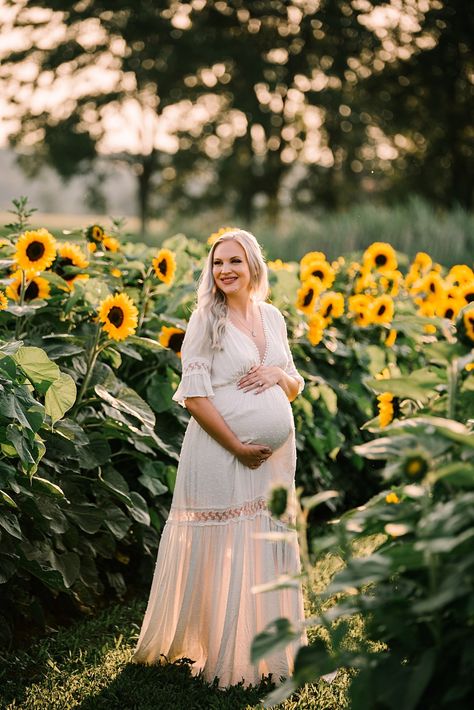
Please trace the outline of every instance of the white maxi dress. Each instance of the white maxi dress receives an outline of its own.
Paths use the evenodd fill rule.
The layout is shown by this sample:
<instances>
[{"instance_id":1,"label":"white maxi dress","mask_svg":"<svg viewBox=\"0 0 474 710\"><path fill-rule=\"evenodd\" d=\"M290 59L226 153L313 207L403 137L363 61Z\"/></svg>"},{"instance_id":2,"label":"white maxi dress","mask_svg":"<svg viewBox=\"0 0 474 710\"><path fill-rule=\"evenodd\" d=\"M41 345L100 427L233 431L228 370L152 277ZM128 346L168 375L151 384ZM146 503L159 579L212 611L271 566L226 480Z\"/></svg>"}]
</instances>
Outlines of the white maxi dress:
<instances>
[{"instance_id":1,"label":"white maxi dress","mask_svg":"<svg viewBox=\"0 0 474 710\"><path fill-rule=\"evenodd\" d=\"M258 469L249 469L217 442L191 416L184 436L170 513L162 534L148 603L132 662L150 664L186 658L193 660L192 672L212 682L217 675L221 688L244 681L246 685L259 683L262 675L272 673L275 681L291 674L296 650L307 642L304 631L298 640L253 665L250 660L251 640L273 620L286 616L298 627L304 618L302 590L298 580L290 587L255 593L252 588L271 582L281 576L299 574L300 562L296 533L291 531L290 540L267 540L260 533L289 531L284 523L272 517L267 506L270 490L277 485L287 486L293 503L296 456L294 421L291 405L282 387L275 385L258 394L237 389L237 381L254 365L279 366L298 381L300 394L305 382L295 367L288 342L285 319L275 306L262 301L258 304L267 346L262 358L255 343L227 318L222 350L213 353L203 335L205 331L203 317L197 309L192 313L182 346L182 378L173 398L183 406L185 397L207 396L242 443L266 443L274 452Z\"/></svg>"}]
</instances>

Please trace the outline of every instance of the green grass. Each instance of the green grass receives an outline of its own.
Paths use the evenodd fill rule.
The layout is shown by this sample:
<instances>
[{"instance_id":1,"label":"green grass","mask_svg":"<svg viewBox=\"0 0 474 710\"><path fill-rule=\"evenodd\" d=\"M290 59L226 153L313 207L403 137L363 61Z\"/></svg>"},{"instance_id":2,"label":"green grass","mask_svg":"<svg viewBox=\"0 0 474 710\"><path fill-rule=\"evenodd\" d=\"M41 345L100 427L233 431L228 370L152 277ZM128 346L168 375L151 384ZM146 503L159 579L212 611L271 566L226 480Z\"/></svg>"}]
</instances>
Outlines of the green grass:
<instances>
[{"instance_id":1,"label":"green grass","mask_svg":"<svg viewBox=\"0 0 474 710\"><path fill-rule=\"evenodd\" d=\"M53 636L39 640L27 650L14 651L0 657L0 707L9 710L14 708L52 710L79 708L83 710L205 710L262 708L261 701L273 686L268 680L257 687L244 688L237 685L223 691L192 675L186 662L157 666L131 665L130 660L136 641L147 602L143 600L112 605L97 616L60 630ZM348 672L341 668L331 685L322 680L306 686L278 707L285 710L342 710L347 707L347 691L350 680ZM333 556L320 561L313 572L312 589L317 592L322 591L335 571L341 566L340 560ZM360 621L353 619L354 638L362 633ZM324 633L320 627L309 631L310 640ZM308 600L306 614L315 613ZM328 600L323 606L329 607L334 600Z\"/></svg>"}]
</instances>

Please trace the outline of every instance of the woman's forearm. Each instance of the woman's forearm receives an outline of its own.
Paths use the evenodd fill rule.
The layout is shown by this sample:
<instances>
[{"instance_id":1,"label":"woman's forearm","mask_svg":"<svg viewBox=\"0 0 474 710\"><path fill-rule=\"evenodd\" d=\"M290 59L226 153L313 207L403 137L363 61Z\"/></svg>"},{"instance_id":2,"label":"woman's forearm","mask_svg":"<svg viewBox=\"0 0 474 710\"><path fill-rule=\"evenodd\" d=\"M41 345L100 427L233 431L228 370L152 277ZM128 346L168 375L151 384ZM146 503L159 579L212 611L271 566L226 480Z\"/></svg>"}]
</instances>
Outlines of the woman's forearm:
<instances>
[{"instance_id":1,"label":"woman's forearm","mask_svg":"<svg viewBox=\"0 0 474 710\"><path fill-rule=\"evenodd\" d=\"M185 404L187 409L191 415L205 431L223 447L234 455L237 454L242 446L242 443L234 433L228 426L221 415L207 397L189 397L185 399Z\"/></svg>"},{"instance_id":2,"label":"woman's forearm","mask_svg":"<svg viewBox=\"0 0 474 710\"><path fill-rule=\"evenodd\" d=\"M284 391L289 401L292 402L296 398L298 394L299 384L297 380L293 377L289 375L283 370L280 367L281 375L277 383Z\"/></svg>"}]
</instances>

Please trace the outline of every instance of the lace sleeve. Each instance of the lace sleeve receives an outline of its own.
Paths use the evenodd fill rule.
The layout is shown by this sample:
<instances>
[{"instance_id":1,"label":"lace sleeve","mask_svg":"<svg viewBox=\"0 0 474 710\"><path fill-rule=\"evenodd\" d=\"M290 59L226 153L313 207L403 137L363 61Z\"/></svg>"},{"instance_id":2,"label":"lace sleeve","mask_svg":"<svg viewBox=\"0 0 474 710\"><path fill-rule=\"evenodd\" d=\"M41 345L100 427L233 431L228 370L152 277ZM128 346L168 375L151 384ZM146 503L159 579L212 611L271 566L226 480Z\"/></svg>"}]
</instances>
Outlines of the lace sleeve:
<instances>
[{"instance_id":1,"label":"lace sleeve","mask_svg":"<svg viewBox=\"0 0 474 710\"><path fill-rule=\"evenodd\" d=\"M181 349L182 375L179 385L172 398L185 408L185 398L190 397L214 397L211 381L211 373L212 355L209 343L206 338L206 330L203 318L198 311L194 311L190 318Z\"/></svg>"},{"instance_id":2,"label":"lace sleeve","mask_svg":"<svg viewBox=\"0 0 474 710\"><path fill-rule=\"evenodd\" d=\"M298 381L298 395L301 393L305 385L305 382L303 378L299 373L295 366L292 354L289 346L286 323L283 315L279 311L280 321L281 335L284 347L287 357L287 362L284 369L286 373Z\"/></svg>"}]
</instances>

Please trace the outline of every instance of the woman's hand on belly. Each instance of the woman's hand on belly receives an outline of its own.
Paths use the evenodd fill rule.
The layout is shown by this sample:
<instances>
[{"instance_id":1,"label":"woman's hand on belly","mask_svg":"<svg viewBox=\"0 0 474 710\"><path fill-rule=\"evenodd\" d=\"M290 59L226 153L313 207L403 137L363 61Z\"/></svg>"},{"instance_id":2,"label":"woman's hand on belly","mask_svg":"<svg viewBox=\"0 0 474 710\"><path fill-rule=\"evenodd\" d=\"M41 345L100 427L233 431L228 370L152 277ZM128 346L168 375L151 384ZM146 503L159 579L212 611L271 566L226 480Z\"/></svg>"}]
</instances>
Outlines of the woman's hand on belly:
<instances>
[{"instance_id":1,"label":"woman's hand on belly","mask_svg":"<svg viewBox=\"0 0 474 710\"><path fill-rule=\"evenodd\" d=\"M246 444L242 443L235 455L238 460L245 466L253 469L257 468L269 458L273 453L270 447L260 444Z\"/></svg>"},{"instance_id":2,"label":"woman's hand on belly","mask_svg":"<svg viewBox=\"0 0 474 710\"><path fill-rule=\"evenodd\" d=\"M258 365L250 368L247 374L242 377L237 383L237 387L245 392L252 390L255 390L255 395L277 384L281 379L283 372L281 368L277 366L268 366Z\"/></svg>"}]
</instances>

